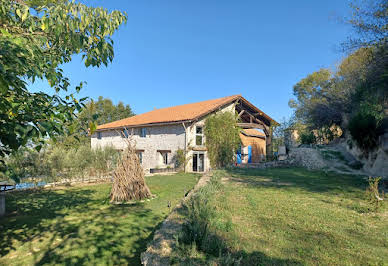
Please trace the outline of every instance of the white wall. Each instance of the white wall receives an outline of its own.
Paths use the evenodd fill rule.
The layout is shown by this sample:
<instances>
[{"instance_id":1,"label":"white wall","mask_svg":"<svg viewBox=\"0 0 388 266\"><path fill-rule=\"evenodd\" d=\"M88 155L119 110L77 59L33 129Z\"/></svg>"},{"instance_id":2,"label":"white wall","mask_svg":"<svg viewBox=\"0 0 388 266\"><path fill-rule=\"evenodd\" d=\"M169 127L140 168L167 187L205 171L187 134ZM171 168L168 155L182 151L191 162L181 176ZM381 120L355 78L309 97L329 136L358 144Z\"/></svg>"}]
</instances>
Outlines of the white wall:
<instances>
[{"instance_id":1,"label":"white wall","mask_svg":"<svg viewBox=\"0 0 388 266\"><path fill-rule=\"evenodd\" d=\"M146 127L147 131L147 136L144 138L140 136L140 128L133 128L133 136L130 138L134 141L137 150L144 150L143 155L143 163L142 165L145 170L158 167L162 168L167 166L163 164L163 160L158 150L172 150L168 155L168 162L170 167L174 167L174 157L178 149L184 149L185 143L185 131L183 125L178 124L176 125L156 126L150 127ZM117 149L125 149L126 145L125 139L121 137L120 133L115 130L101 131L101 139L97 139L97 132L94 133L91 138L91 147L95 148L108 146L112 146ZM132 129L128 129L131 135Z\"/></svg>"},{"instance_id":2,"label":"white wall","mask_svg":"<svg viewBox=\"0 0 388 266\"><path fill-rule=\"evenodd\" d=\"M196 134L196 126L204 126L206 118L205 117L195 123L187 124L186 122L186 128L181 124L160 126L146 127L147 131L147 136L144 138L140 137L141 128L128 129L130 134L133 132L132 140L136 143L136 150L144 150L143 155L143 167L147 172L151 168L163 168L167 166L163 164L162 155L156 150L172 150L168 157L170 167L174 167L174 157L178 149L187 149L187 156L190 160L186 166L186 172L192 172L192 156L194 151L192 149L204 148L205 146L200 147L196 146L195 140ZM101 131L101 139L97 139L97 132L94 133L91 138L91 147L95 148L108 146L112 146L117 149L125 149L126 145L125 140L121 137L120 133L115 130L108 131ZM234 103L232 103L217 112L235 112L235 107ZM210 162L206 151L202 151L205 155L205 171L210 171ZM206 140L204 136L204 144Z\"/></svg>"},{"instance_id":3,"label":"white wall","mask_svg":"<svg viewBox=\"0 0 388 266\"><path fill-rule=\"evenodd\" d=\"M200 126L204 127L206 119L206 118L210 116L206 116L200 120L187 126L186 144L188 148L188 150L187 155L190 159L186 167L186 172L191 172L193 168L192 161L192 159L193 153L198 152L203 152L205 155L205 171L209 171L211 167L210 165L210 161L208 156L207 151L196 151L197 148L197 150L206 147L204 146L200 147L196 145L195 141L196 139L196 126ZM235 104L232 103L215 113L224 112L230 112L235 113ZM206 141L206 138L204 136L203 143L207 142Z\"/></svg>"}]
</instances>

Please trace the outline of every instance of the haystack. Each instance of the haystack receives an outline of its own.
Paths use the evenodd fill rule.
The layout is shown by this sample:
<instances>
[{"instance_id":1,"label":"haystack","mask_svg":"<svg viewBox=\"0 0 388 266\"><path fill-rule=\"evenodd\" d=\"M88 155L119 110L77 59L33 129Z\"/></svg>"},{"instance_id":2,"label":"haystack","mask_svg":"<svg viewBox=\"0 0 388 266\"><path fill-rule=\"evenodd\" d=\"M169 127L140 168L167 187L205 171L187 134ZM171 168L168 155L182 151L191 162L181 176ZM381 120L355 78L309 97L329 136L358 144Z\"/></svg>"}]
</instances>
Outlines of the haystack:
<instances>
[{"instance_id":1,"label":"haystack","mask_svg":"<svg viewBox=\"0 0 388 266\"><path fill-rule=\"evenodd\" d=\"M137 200L141 200L152 197L152 195L148 187L145 182L144 173L142 166L141 166L139 158L136 152L135 146L131 143L130 139L127 139L127 147L122 153L118 161L118 164L113 174L113 183L110 198L111 196L111 202L119 203Z\"/></svg>"}]
</instances>

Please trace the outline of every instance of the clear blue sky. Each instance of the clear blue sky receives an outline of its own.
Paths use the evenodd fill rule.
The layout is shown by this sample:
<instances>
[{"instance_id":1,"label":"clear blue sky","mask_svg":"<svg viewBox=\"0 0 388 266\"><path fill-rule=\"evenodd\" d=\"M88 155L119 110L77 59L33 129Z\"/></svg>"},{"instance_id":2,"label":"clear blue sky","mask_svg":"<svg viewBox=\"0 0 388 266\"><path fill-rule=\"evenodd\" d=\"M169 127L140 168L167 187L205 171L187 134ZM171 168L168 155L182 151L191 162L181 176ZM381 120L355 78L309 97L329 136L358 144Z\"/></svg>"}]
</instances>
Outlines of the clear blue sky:
<instances>
[{"instance_id":1,"label":"clear blue sky","mask_svg":"<svg viewBox=\"0 0 388 266\"><path fill-rule=\"evenodd\" d=\"M81 81L88 81L79 96L88 96L95 99L100 95L111 98L116 104L119 100L130 105L135 113L139 114L153 109L216 98L236 94L240 94L277 120L292 114L287 102L292 96L292 86L308 74L322 67L332 67L344 56L335 49L349 36L349 29L337 19L349 14L348 0L328 0L324 1L308 0L274 0L270 1L246 0L135 0L128 1L106 0L104 1L90 1L95 5L126 11L128 15L128 22L120 28L113 38L115 42L115 57L113 63L106 68L85 68L79 57L63 67L72 84L76 85ZM33 84L34 89L44 89L48 85L41 83Z\"/></svg>"}]
</instances>

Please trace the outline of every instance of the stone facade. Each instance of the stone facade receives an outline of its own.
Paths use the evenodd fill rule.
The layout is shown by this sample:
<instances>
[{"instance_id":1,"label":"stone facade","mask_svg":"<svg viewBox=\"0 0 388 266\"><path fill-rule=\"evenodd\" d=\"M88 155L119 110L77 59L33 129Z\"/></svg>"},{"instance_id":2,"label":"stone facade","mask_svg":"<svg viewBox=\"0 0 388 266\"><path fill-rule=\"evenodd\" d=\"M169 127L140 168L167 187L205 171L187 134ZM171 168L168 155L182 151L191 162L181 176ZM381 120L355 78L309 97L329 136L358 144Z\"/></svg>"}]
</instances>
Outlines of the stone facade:
<instances>
[{"instance_id":1,"label":"stone facade","mask_svg":"<svg viewBox=\"0 0 388 266\"><path fill-rule=\"evenodd\" d=\"M165 124L163 125L133 128L128 128L128 134L133 136L131 138L134 142L138 151L142 157L142 165L146 172L153 168L166 168L175 166L176 154L178 149L185 150L188 161L185 171L189 172L193 172L193 157L203 158L203 171L206 172L210 170L210 163L205 145L205 137L202 131L202 145L197 145L196 141L196 137L201 134L197 134L197 128L199 127L203 129L207 115L197 121L188 123ZM118 150L123 150L126 146L125 138L123 138L120 129L115 130L107 130L96 132L91 136L91 147L94 149L109 146L111 146ZM234 112L235 105L231 103L216 112ZM167 153L167 164L164 163L163 153ZM146 131L145 137L142 137L142 129Z\"/></svg>"},{"instance_id":2,"label":"stone facade","mask_svg":"<svg viewBox=\"0 0 388 266\"><path fill-rule=\"evenodd\" d=\"M139 153L141 153L143 167L147 172L152 168L161 168L174 167L175 163L176 153L177 149L185 149L185 129L183 124L176 124L172 125L167 125L144 127L146 132L145 137L140 136L142 128L134 128L128 129L129 134L132 135L131 139L133 140ZM108 130L94 133L91 138L91 147L95 148L111 146L118 150L123 150L126 146L126 142L119 130ZM163 153L167 153L167 164L163 161ZM97 134L101 134L99 139Z\"/></svg>"}]
</instances>

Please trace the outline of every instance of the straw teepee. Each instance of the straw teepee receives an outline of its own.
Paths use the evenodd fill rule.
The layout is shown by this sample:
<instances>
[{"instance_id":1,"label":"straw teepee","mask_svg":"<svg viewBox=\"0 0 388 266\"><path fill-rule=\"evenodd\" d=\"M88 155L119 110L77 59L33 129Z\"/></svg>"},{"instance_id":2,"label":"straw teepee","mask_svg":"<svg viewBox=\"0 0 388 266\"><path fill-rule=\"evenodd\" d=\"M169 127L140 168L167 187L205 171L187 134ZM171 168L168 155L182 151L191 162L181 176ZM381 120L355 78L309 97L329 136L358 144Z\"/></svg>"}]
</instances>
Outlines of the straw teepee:
<instances>
[{"instance_id":1,"label":"straw teepee","mask_svg":"<svg viewBox=\"0 0 388 266\"><path fill-rule=\"evenodd\" d=\"M113 183L111 193L110 195L111 201L117 203L143 199L150 198L152 195L148 187L145 182L144 176L144 172L139 160L138 156L136 153L135 146L131 142L130 138L126 139L127 144L127 148L124 150L119 159L116 169L113 174Z\"/></svg>"}]
</instances>

